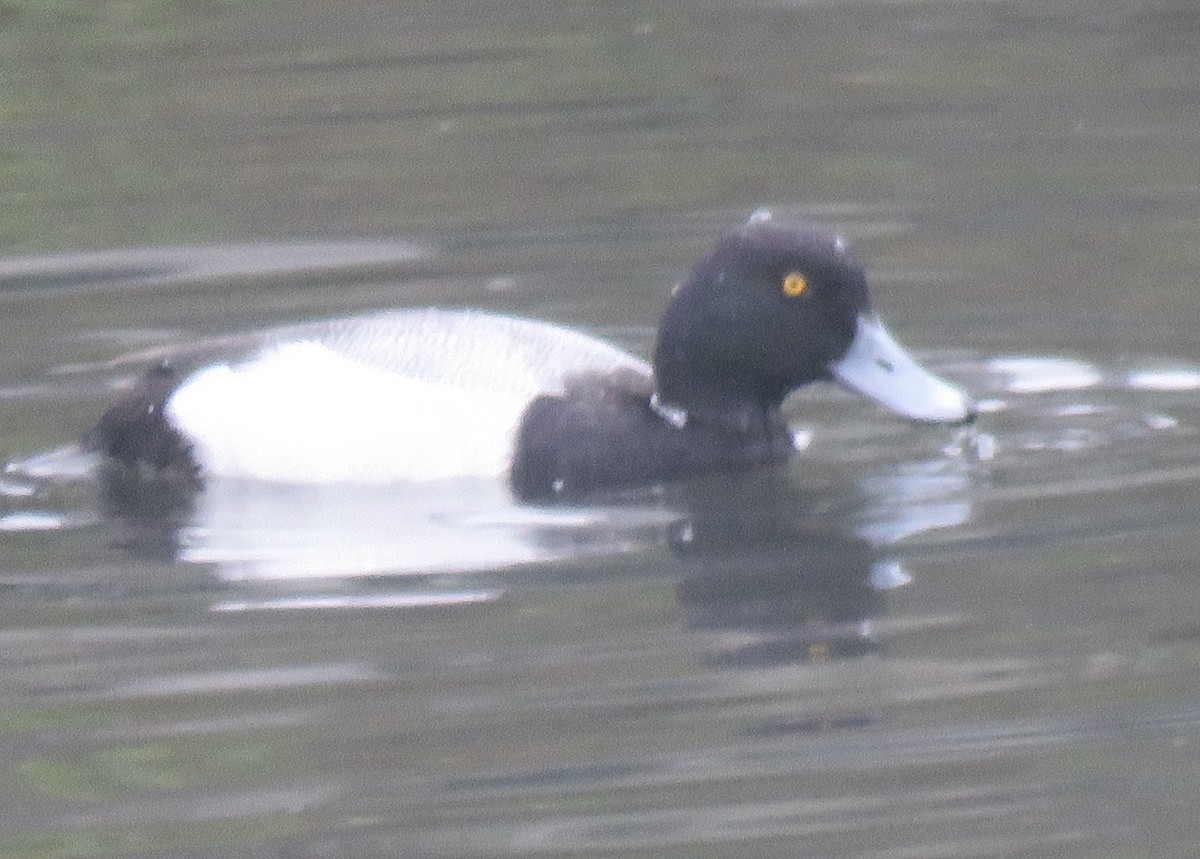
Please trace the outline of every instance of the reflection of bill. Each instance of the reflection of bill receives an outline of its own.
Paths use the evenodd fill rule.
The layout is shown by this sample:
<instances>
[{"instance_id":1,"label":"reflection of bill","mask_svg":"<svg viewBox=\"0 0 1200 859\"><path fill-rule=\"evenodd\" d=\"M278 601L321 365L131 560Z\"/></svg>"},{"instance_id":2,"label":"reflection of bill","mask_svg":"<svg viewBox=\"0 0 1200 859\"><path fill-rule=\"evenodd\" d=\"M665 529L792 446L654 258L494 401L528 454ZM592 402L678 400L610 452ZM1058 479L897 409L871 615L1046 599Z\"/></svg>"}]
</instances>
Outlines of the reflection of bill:
<instances>
[{"instance_id":1,"label":"reflection of bill","mask_svg":"<svg viewBox=\"0 0 1200 859\"><path fill-rule=\"evenodd\" d=\"M961 524L970 519L971 507L968 492L970 481L968 467L961 463L942 459L903 465L893 470L867 476L861 480L859 489L864 500L856 516L855 532L874 546L883 546L920 533Z\"/></svg>"}]
</instances>

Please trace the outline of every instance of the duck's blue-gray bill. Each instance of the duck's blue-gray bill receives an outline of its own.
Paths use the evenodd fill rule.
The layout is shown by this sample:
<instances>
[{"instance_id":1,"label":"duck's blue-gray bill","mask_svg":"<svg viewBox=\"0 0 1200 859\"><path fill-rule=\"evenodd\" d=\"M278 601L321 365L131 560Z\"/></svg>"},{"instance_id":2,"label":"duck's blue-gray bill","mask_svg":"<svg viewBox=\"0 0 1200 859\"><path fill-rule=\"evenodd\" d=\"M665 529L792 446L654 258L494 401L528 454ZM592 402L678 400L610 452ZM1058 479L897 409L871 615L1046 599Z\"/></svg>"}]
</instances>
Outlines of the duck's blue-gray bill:
<instances>
[{"instance_id":1,"label":"duck's blue-gray bill","mask_svg":"<svg viewBox=\"0 0 1200 859\"><path fill-rule=\"evenodd\" d=\"M975 414L974 404L964 392L925 369L894 339L875 316L861 316L858 321L856 334L846 354L832 365L833 375L839 382L885 406L900 415L916 420L946 423L961 423L971 420Z\"/></svg>"}]
</instances>

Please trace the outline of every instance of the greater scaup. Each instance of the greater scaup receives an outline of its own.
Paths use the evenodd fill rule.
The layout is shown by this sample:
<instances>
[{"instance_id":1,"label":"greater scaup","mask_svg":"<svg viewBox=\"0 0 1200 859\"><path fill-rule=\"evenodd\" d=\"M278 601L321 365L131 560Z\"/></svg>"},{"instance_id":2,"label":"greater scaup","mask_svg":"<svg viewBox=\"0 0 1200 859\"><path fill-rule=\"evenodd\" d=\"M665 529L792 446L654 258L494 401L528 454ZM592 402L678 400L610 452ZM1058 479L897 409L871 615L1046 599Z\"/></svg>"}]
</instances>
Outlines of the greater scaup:
<instances>
[{"instance_id":1,"label":"greater scaup","mask_svg":"<svg viewBox=\"0 0 1200 859\"><path fill-rule=\"evenodd\" d=\"M504 474L518 498L535 499L781 461L794 450L793 437L779 408L788 393L813 380L837 380L909 418L954 424L973 419L974 408L967 395L920 367L889 335L871 310L864 270L840 237L758 216L717 241L676 289L660 322L652 366L604 342L551 324L469 311L413 310L283 328L256 335L242 357L182 374L166 365L156 367L86 435L83 443L126 468L181 473L198 483L209 477L228 476L283 482L377 482Z\"/></svg>"}]
</instances>

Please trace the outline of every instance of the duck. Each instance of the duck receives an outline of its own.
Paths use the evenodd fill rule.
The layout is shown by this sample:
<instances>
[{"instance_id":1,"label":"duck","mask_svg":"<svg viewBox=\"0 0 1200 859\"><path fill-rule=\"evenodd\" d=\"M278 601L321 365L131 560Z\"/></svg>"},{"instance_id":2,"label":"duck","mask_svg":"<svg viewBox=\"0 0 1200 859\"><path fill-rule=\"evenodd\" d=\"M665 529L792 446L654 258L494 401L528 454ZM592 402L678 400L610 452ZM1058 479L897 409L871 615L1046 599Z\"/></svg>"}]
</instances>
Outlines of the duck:
<instances>
[{"instance_id":1,"label":"duck","mask_svg":"<svg viewBox=\"0 0 1200 859\"><path fill-rule=\"evenodd\" d=\"M188 368L171 361L156 364L83 435L82 446L101 455L111 466L147 474L181 474L196 487L225 478L297 484L374 484L478 477L501 478L519 501L536 501L779 464L797 448L782 407L789 394L813 382L835 382L910 420L958 426L975 420L976 408L967 393L923 367L891 336L872 307L864 267L842 236L760 213L718 238L673 291L660 320L650 362L591 335L546 322L466 309L410 308L277 328L244 337L233 355Z\"/></svg>"}]
</instances>

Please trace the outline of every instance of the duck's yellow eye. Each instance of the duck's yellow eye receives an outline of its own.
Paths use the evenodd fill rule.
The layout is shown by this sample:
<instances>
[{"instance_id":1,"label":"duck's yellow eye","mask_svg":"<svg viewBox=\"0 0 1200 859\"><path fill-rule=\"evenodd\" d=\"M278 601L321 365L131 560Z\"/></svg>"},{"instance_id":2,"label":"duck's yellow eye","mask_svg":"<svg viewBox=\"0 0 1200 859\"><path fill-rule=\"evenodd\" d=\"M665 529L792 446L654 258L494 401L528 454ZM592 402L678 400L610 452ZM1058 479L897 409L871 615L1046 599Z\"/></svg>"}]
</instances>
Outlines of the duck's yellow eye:
<instances>
[{"instance_id":1,"label":"duck's yellow eye","mask_svg":"<svg viewBox=\"0 0 1200 859\"><path fill-rule=\"evenodd\" d=\"M799 296L805 292L808 286L808 282L804 275L798 272L789 272L784 278L781 287L783 294L788 297L795 297Z\"/></svg>"}]
</instances>

